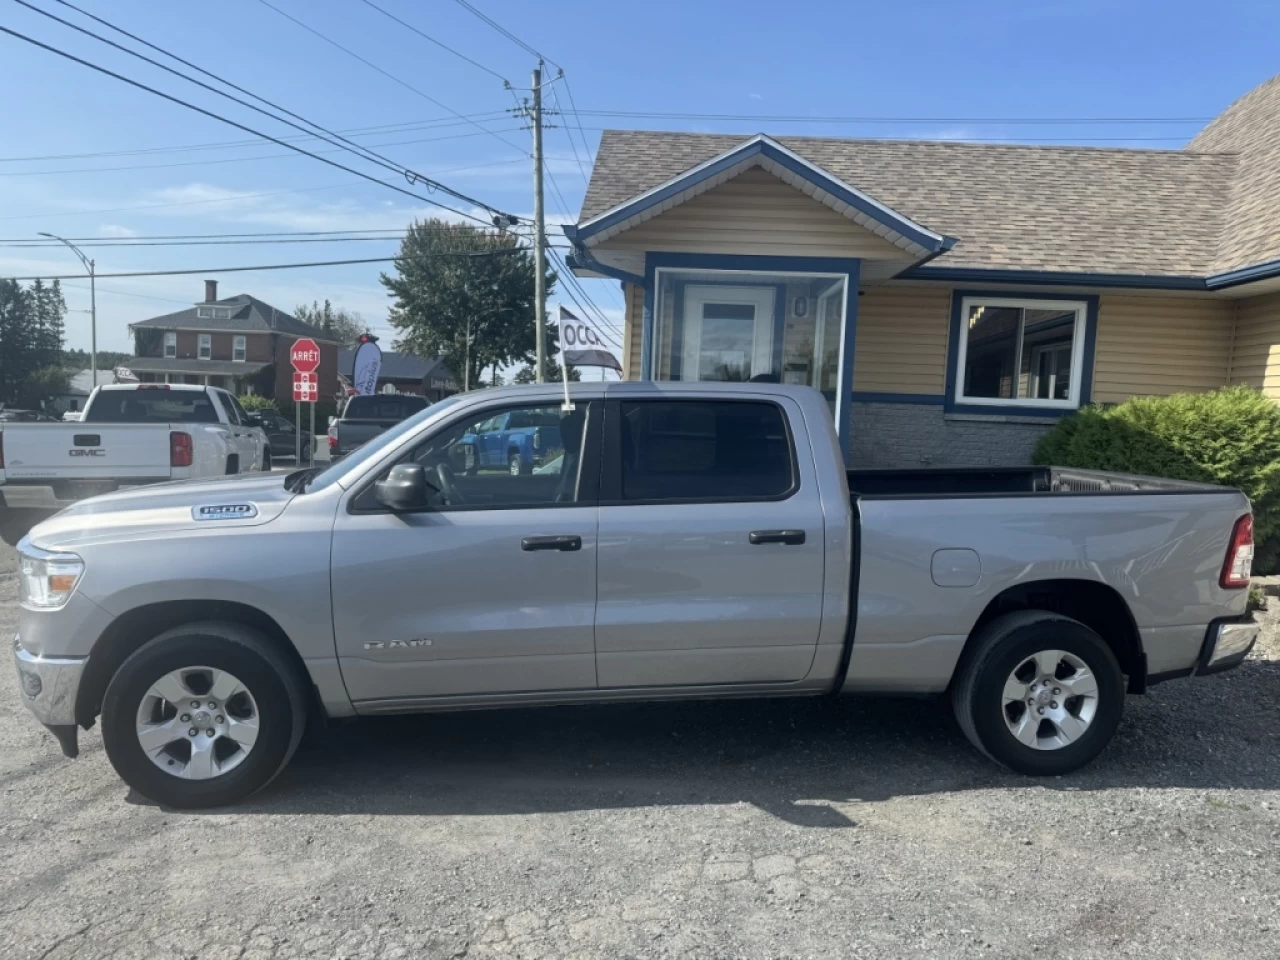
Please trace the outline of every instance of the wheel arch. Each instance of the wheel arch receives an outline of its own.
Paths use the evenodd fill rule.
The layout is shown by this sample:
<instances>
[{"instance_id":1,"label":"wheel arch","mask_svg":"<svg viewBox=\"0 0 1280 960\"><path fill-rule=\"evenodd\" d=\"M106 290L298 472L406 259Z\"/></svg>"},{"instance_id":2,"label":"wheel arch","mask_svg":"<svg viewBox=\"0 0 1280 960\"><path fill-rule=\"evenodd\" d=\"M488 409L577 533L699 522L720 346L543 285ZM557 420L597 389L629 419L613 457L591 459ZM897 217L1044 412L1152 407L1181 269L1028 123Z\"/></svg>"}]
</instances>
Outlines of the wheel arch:
<instances>
[{"instance_id":1,"label":"wheel arch","mask_svg":"<svg viewBox=\"0 0 1280 960\"><path fill-rule=\"evenodd\" d=\"M98 716L108 684L127 658L150 640L171 629L188 624L213 621L234 623L251 628L264 636L295 668L308 693L309 707L322 710L310 675L296 647L282 628L270 615L248 604L217 600L177 600L148 604L131 609L113 620L95 644L86 664L77 695L75 715L77 724L89 728Z\"/></svg>"},{"instance_id":2,"label":"wheel arch","mask_svg":"<svg viewBox=\"0 0 1280 960\"><path fill-rule=\"evenodd\" d=\"M1131 611L1121 594L1112 587L1098 581L1066 578L1034 581L1008 587L990 601L971 629L954 675L958 675L973 647L975 638L988 623L1004 614L1025 610L1043 610L1069 617L1086 625L1100 636L1113 651L1127 680L1129 693L1143 693L1146 688L1147 668L1140 634Z\"/></svg>"}]
</instances>

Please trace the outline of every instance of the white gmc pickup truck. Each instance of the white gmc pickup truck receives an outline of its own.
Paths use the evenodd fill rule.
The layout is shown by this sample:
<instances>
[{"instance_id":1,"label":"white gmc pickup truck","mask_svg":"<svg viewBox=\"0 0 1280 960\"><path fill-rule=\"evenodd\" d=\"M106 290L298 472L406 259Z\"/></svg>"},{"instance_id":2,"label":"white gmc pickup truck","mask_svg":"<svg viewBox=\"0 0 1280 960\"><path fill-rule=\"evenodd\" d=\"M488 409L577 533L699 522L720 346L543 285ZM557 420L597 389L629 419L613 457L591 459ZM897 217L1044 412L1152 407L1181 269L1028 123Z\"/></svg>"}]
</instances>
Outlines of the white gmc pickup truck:
<instances>
[{"instance_id":1,"label":"white gmc pickup truck","mask_svg":"<svg viewBox=\"0 0 1280 960\"><path fill-rule=\"evenodd\" d=\"M271 452L260 426L226 390L196 385L122 384L101 386L92 393L78 423L9 423L0 428L0 533L11 540L52 512L85 498L123 488L164 481L207 478L271 468Z\"/></svg>"}]
</instances>

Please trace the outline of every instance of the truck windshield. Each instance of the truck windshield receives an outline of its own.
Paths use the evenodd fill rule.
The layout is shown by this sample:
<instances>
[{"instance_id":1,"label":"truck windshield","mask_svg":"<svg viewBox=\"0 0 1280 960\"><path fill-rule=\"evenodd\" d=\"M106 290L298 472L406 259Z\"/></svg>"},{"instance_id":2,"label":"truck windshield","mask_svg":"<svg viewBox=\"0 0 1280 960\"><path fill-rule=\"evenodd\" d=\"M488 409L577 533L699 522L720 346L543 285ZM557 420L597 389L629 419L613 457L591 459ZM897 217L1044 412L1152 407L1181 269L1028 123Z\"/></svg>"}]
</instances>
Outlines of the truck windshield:
<instances>
[{"instance_id":1,"label":"truck windshield","mask_svg":"<svg viewBox=\"0 0 1280 960\"><path fill-rule=\"evenodd\" d=\"M360 419L399 420L413 415L428 406L424 397L405 395L403 396L358 396L350 398L342 415L342 419Z\"/></svg>"},{"instance_id":2,"label":"truck windshield","mask_svg":"<svg viewBox=\"0 0 1280 960\"><path fill-rule=\"evenodd\" d=\"M162 389L142 387L138 389L101 391L94 397L83 416L83 422L90 423L217 423L220 419L206 391L171 391Z\"/></svg>"},{"instance_id":3,"label":"truck windshield","mask_svg":"<svg viewBox=\"0 0 1280 960\"><path fill-rule=\"evenodd\" d=\"M381 456L383 451L399 442L404 435L415 430L423 423L446 413L465 395L459 394L436 403L394 426L359 447L349 455L316 475L306 484L305 492L312 492L338 482L346 475L361 468L368 462Z\"/></svg>"}]
</instances>

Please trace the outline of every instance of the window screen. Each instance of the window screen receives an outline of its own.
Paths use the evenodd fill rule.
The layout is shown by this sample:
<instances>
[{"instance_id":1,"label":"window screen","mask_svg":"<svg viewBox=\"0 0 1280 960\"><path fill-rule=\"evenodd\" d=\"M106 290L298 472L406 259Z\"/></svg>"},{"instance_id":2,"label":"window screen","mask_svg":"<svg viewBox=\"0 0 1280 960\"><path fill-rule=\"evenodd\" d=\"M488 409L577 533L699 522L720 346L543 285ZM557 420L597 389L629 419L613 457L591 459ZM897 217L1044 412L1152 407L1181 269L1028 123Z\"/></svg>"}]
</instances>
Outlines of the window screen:
<instances>
[{"instance_id":1,"label":"window screen","mask_svg":"<svg viewBox=\"0 0 1280 960\"><path fill-rule=\"evenodd\" d=\"M623 500L750 500L785 496L795 485L794 460L783 414L777 405L765 402L685 401L640 401L621 403L622 491Z\"/></svg>"}]
</instances>

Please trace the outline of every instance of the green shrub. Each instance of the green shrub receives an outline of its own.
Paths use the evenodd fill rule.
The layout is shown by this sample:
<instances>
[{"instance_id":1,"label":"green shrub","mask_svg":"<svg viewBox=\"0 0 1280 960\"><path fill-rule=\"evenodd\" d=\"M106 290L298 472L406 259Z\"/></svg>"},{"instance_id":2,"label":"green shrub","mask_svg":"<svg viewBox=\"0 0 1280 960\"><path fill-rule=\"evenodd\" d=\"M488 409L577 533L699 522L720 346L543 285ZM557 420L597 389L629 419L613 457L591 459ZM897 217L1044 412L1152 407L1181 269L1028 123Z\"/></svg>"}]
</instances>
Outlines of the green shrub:
<instances>
[{"instance_id":1,"label":"green shrub","mask_svg":"<svg viewBox=\"0 0 1280 960\"><path fill-rule=\"evenodd\" d=\"M1280 567L1280 406L1250 387L1229 387L1209 393L1136 398L1112 407L1088 407L1061 421L1040 439L1032 458L1037 464L1117 471L1240 487L1250 499L1254 514L1256 547L1255 572L1270 572Z\"/></svg>"},{"instance_id":2,"label":"green shrub","mask_svg":"<svg viewBox=\"0 0 1280 960\"><path fill-rule=\"evenodd\" d=\"M275 410L275 402L269 398L256 394L249 394L238 398L243 408L250 413L257 413L264 410Z\"/></svg>"}]
</instances>

